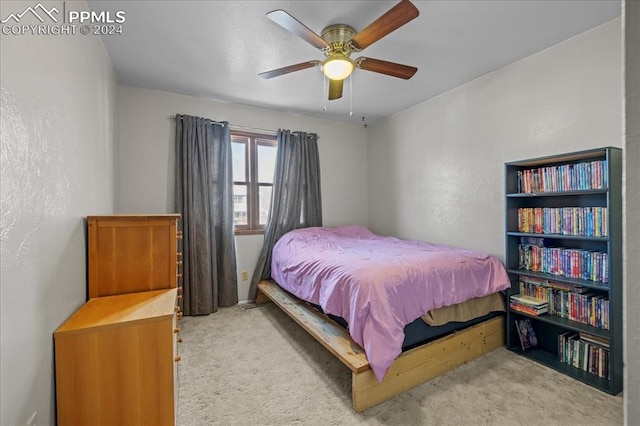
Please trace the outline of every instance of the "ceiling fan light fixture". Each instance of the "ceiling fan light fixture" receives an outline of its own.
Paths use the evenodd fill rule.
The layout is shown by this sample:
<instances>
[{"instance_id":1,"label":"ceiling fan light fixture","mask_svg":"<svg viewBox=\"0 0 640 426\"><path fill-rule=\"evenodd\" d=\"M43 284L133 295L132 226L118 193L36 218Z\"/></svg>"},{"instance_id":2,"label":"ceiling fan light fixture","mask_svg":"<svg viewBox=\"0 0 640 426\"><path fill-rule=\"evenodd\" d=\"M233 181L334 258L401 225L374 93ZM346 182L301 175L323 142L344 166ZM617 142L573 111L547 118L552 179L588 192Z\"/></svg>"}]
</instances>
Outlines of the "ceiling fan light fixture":
<instances>
[{"instance_id":1,"label":"ceiling fan light fixture","mask_svg":"<svg viewBox=\"0 0 640 426\"><path fill-rule=\"evenodd\" d=\"M322 62L322 71L327 78L331 80L343 80L349 76L355 69L355 64L353 60L341 54L334 54Z\"/></svg>"}]
</instances>

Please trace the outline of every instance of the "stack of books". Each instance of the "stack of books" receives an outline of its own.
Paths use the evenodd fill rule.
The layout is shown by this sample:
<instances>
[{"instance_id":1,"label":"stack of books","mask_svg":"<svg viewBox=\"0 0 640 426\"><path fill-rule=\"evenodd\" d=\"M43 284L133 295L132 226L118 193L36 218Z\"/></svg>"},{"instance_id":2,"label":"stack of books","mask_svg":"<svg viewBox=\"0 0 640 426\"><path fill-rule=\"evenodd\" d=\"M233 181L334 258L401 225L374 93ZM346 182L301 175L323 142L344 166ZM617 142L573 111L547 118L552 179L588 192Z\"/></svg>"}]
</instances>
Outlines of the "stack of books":
<instances>
[{"instance_id":1,"label":"stack of books","mask_svg":"<svg viewBox=\"0 0 640 426\"><path fill-rule=\"evenodd\" d=\"M540 315L548 312L548 301L543 299L539 299L529 296L519 294L510 296L510 307L512 310L524 313L535 316L539 316Z\"/></svg>"},{"instance_id":2,"label":"stack of books","mask_svg":"<svg viewBox=\"0 0 640 426\"><path fill-rule=\"evenodd\" d=\"M609 341L600 337L581 332L579 333L567 331L558 336L558 351L559 361L606 379L610 380L610 354Z\"/></svg>"},{"instance_id":3,"label":"stack of books","mask_svg":"<svg viewBox=\"0 0 640 426\"><path fill-rule=\"evenodd\" d=\"M546 313L607 330L610 326L609 309L610 304L608 294L603 292L593 292L588 288L577 285L532 277L520 276L519 287L520 295L548 301L548 309Z\"/></svg>"}]
</instances>

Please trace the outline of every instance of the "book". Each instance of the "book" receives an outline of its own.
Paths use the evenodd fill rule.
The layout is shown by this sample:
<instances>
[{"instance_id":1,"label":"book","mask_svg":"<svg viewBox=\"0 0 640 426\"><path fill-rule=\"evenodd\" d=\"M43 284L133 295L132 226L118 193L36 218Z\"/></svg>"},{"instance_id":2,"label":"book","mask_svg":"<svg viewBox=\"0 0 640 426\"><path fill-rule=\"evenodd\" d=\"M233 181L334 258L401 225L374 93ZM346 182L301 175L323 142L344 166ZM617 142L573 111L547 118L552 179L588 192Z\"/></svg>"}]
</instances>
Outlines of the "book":
<instances>
[{"instance_id":1,"label":"book","mask_svg":"<svg viewBox=\"0 0 640 426\"><path fill-rule=\"evenodd\" d=\"M525 351L537 345L537 338L533 329L530 319L526 318L519 320L515 320L516 325L516 329L521 343L522 350Z\"/></svg>"},{"instance_id":2,"label":"book","mask_svg":"<svg viewBox=\"0 0 640 426\"><path fill-rule=\"evenodd\" d=\"M519 294L517 295L511 295L510 298L511 300L522 304L527 305L538 308L539 307L543 307L548 306L548 301L544 299L534 298L535 297Z\"/></svg>"},{"instance_id":3,"label":"book","mask_svg":"<svg viewBox=\"0 0 640 426\"><path fill-rule=\"evenodd\" d=\"M610 343L607 339L597 336L582 332L581 333L580 331L579 336L581 340L595 344L605 348L609 348Z\"/></svg>"},{"instance_id":4,"label":"book","mask_svg":"<svg viewBox=\"0 0 640 426\"><path fill-rule=\"evenodd\" d=\"M527 314L533 316L539 316L548 312L548 307L539 308L535 308L527 305L521 304L511 301L509 305L511 310Z\"/></svg>"},{"instance_id":5,"label":"book","mask_svg":"<svg viewBox=\"0 0 640 426\"><path fill-rule=\"evenodd\" d=\"M510 308L514 310L536 316L548 312L548 300L540 299L529 296L519 294L510 296Z\"/></svg>"}]
</instances>

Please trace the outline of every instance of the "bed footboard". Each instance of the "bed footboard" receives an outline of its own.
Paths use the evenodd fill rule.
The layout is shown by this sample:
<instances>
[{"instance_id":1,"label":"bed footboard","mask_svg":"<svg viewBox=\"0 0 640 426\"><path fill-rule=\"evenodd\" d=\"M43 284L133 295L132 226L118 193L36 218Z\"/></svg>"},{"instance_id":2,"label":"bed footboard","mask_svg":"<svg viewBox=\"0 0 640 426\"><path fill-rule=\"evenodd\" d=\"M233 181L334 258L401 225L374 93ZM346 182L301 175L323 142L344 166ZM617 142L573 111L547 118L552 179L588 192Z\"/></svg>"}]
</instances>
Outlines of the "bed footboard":
<instances>
[{"instance_id":1,"label":"bed footboard","mask_svg":"<svg viewBox=\"0 0 640 426\"><path fill-rule=\"evenodd\" d=\"M382 383L378 383L362 348L351 339L347 331L326 316L282 289L272 281L261 281L258 285L259 295L271 300L308 332L352 371L352 400L354 410L360 412L389 399L504 345L505 337L504 317L496 317L463 330L458 331L429 343L403 353L396 359L386 375Z\"/></svg>"},{"instance_id":2,"label":"bed footboard","mask_svg":"<svg viewBox=\"0 0 640 426\"><path fill-rule=\"evenodd\" d=\"M387 400L496 349L504 345L504 317L496 317L466 329L459 331L403 353L394 362L386 374L382 383L378 383L372 370L352 374L352 396L354 409L359 412Z\"/></svg>"}]
</instances>

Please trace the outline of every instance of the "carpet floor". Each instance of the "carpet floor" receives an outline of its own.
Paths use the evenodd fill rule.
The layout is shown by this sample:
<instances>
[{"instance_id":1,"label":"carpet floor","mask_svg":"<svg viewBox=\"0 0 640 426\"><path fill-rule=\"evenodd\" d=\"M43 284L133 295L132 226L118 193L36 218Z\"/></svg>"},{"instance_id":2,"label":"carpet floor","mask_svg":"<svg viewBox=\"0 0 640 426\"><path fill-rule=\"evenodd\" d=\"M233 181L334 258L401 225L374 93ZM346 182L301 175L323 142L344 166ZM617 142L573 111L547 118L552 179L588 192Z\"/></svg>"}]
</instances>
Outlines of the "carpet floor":
<instances>
[{"instance_id":1,"label":"carpet floor","mask_svg":"<svg viewBox=\"0 0 640 426\"><path fill-rule=\"evenodd\" d=\"M351 372L330 353L274 305L269 304L247 309L240 306L220 309L218 313L202 317L185 317L180 324L183 342L179 347L178 425L184 426L209 425L605 425L621 425L623 421L623 397L607 394L501 348L361 413L354 412L351 405Z\"/></svg>"}]
</instances>

